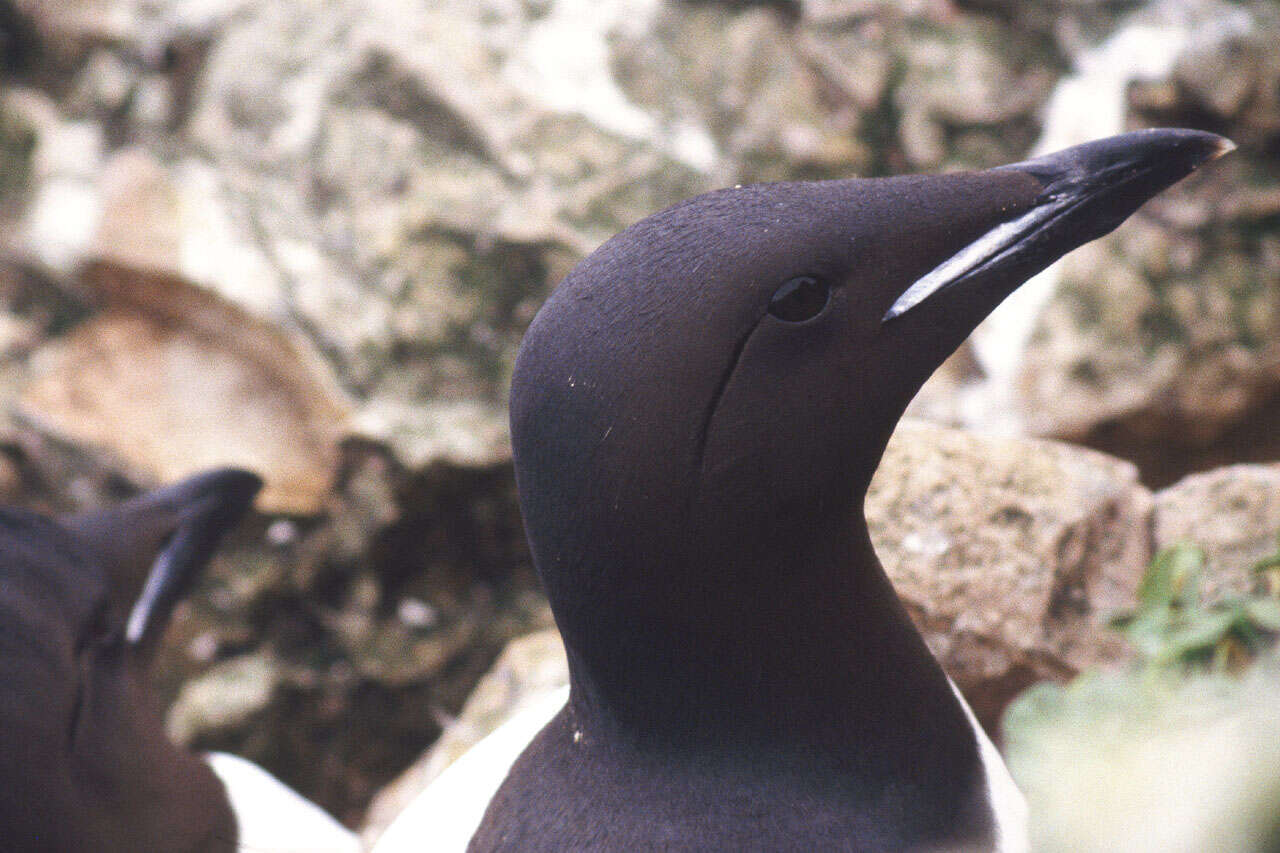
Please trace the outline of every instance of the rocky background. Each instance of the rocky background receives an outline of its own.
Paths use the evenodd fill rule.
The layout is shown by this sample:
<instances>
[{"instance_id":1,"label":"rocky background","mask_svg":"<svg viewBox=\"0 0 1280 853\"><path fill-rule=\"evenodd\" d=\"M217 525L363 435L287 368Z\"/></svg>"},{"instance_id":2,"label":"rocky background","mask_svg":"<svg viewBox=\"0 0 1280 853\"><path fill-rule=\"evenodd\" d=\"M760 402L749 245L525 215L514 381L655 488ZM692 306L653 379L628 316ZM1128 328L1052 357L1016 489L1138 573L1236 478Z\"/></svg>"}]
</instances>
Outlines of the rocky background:
<instances>
[{"instance_id":1,"label":"rocky background","mask_svg":"<svg viewBox=\"0 0 1280 853\"><path fill-rule=\"evenodd\" d=\"M880 553L931 644L989 725L1021 689L1128 653L1098 622L1127 603L1156 545L1190 537L1208 549L1210 570L1244 566L1272 550L1280 519L1280 8L1273 2L1090 0L802 0L734 3L655 0L0 0L0 499L57 512L95 505L215 464L250 466L268 481L257 510L171 629L160 673L175 737L198 748L226 748L258 761L356 827L376 792L434 742L508 639L551 624L525 549L509 461L503 398L516 345L542 299L576 261L625 224L692 194L733 183L985 167L1143 125L1185 125L1230 135L1241 149L1150 204L1118 233L1073 253L995 316L921 393L908 423L878 476L869 508ZM1242 589L1249 579L1217 573L1211 591Z\"/></svg>"}]
</instances>

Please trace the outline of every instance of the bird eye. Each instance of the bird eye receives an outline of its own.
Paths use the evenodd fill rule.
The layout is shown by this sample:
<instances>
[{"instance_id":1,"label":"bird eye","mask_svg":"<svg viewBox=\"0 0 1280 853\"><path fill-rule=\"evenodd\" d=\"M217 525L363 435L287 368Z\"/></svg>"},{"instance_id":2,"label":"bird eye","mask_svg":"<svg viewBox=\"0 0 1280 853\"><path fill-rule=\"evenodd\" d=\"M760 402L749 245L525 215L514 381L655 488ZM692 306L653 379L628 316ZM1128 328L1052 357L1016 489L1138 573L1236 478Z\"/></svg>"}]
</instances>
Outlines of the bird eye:
<instances>
[{"instance_id":1,"label":"bird eye","mask_svg":"<svg viewBox=\"0 0 1280 853\"><path fill-rule=\"evenodd\" d=\"M809 320L819 315L827 305L830 295L830 286L825 282L813 276L799 276L789 280L779 287L771 298L768 310L770 314L786 322L799 323Z\"/></svg>"}]
</instances>

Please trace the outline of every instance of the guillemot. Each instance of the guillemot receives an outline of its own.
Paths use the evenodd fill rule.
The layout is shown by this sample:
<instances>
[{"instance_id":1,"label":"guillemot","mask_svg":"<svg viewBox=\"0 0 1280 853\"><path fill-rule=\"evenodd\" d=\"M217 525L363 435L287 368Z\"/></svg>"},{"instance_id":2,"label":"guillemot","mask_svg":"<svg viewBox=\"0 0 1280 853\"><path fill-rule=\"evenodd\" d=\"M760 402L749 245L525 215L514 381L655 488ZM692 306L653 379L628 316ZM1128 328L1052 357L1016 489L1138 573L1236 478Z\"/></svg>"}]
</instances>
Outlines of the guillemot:
<instances>
[{"instance_id":1,"label":"guillemot","mask_svg":"<svg viewBox=\"0 0 1280 853\"><path fill-rule=\"evenodd\" d=\"M237 851L355 853L361 848L353 833L258 766L230 754L194 754L168 741L147 670L173 608L204 569L224 534L240 520L262 484L258 476L229 468L202 474L106 509L58 519L14 508L0 509L0 780L7 794L0 798L0 833L5 851L90 851Z\"/></svg>"},{"instance_id":2,"label":"guillemot","mask_svg":"<svg viewBox=\"0 0 1280 853\"><path fill-rule=\"evenodd\" d=\"M1004 297L1065 252L1112 230L1149 198L1234 146L1200 131L1163 129L1129 133L983 172L737 187L697 197L631 225L583 261L550 296L524 338L512 382L511 417L516 479L531 549L567 649L572 689L564 706L535 712L501 733L495 770L446 775L383 838L376 853L441 849L433 829L467 813L448 806L470 788L489 801L477 831L451 831L473 850L1024 850L1025 809L998 755L902 610L871 545L861 504L892 430L920 385ZM523 731L541 728L499 784Z\"/></svg>"}]
</instances>

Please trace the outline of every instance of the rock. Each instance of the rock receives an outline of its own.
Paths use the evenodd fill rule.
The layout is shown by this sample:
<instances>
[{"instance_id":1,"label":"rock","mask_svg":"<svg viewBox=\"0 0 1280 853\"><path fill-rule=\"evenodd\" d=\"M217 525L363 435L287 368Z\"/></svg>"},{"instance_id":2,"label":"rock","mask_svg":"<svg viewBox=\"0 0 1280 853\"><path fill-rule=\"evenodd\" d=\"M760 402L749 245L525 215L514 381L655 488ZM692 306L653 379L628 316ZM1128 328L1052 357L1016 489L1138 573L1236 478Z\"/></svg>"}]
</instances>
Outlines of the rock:
<instances>
[{"instance_id":1,"label":"rock","mask_svg":"<svg viewBox=\"0 0 1280 853\"><path fill-rule=\"evenodd\" d=\"M1148 484L1168 484L1192 468L1240 458L1236 449L1214 454L1212 448L1270 404L1280 387L1280 243L1264 224L1275 217L1280 193L1274 169L1280 122L1273 91L1280 78L1280 13L1272 4L1198 4L1180 10L1163 5L1133 19L1135 27L1161 22L1181 45L1166 72L1140 81L1129 91L1125 107L1129 123L1210 126L1239 142L1240 150L1154 201L1117 232L1070 255L1062 262L1057 292L1045 307L1017 372L1016 391L1030 432L1079 441L1139 461ZM1230 86L1208 74L1231 65ZM1271 459L1280 451L1280 442L1270 441Z\"/></svg>"},{"instance_id":2,"label":"rock","mask_svg":"<svg viewBox=\"0 0 1280 853\"><path fill-rule=\"evenodd\" d=\"M1032 415L1020 428L1135 454L1141 442L1123 436L1167 435L1211 442L1259 405L1276 383L1269 290L1277 251L1263 228L1277 202L1266 164L1278 121L1270 90L1277 67L1275 12L1264 4L1156 3L1128 15L1125 2L943 2L665 3L637 0L417 4L342 0L323 9L257 0L76 0L54 5L18 1L45 39L65 43L49 66L75 78L37 130L36 164L20 249L65 280L100 251L91 241L106 195L96 164L133 144L162 166L168 234L127 235L130 216L111 235L116 251L164 248L167 269L224 297L313 349L356 400L361 430L419 466L438 460L487 465L505 456L504 389L521 332L551 286L597 242L643 215L699 191L734 182L986 166L1023 156L1040 130L1040 111L1073 54L1113 90L1093 98L1108 118L1127 90L1127 121L1211 123L1242 141L1238 175L1214 169L1214 185L1236 187L1204 210L1190 190L1129 240L1070 268L1026 358L999 367L968 354L979 370L925 396L917 411L955 422L978 423L1019 403ZM1132 50L1117 41L1120 58L1152 50L1178 53L1161 73L1116 69L1085 49L1130 30L1157 34ZM1097 329L1089 307L1112 303L1095 292L1099 280L1115 281L1126 311ZM1006 396L968 393L992 369L1010 380ZM1138 256L1170 260L1165 272L1148 270ZM1167 334L1197 324L1190 347ZM1168 377L1179 370L1195 380L1176 386Z\"/></svg>"},{"instance_id":3,"label":"rock","mask_svg":"<svg viewBox=\"0 0 1280 853\"><path fill-rule=\"evenodd\" d=\"M167 715L166 726L169 737L178 743L190 745L199 733L211 730L224 730L240 726L265 709L279 685L282 676L279 665L268 652L232 659L210 670L200 677L185 683Z\"/></svg>"},{"instance_id":4,"label":"rock","mask_svg":"<svg viewBox=\"0 0 1280 853\"><path fill-rule=\"evenodd\" d=\"M0 202L5 202L5 207L12 206L12 200L27 190L33 150L36 146L36 133L20 110L15 110L11 104L0 100Z\"/></svg>"},{"instance_id":5,"label":"rock","mask_svg":"<svg viewBox=\"0 0 1280 853\"><path fill-rule=\"evenodd\" d=\"M1131 448L1155 483L1169 482L1180 474L1176 459L1206 447L1254 415L1275 396L1280 380L1280 315L1271 309L1280 291L1280 258L1265 232L1255 232L1214 217L1215 224L1188 231L1169 224L1180 206L1185 210L1191 203L1182 193L1198 193L1195 183L1172 197L1162 225L1143 218L1119 234L1074 253L1065 263L1058 295L1046 311L1025 363L1022 387L1033 414L1027 418L1031 429L1123 452ZM1198 183L1202 203L1223 204L1203 182ZM1161 449L1166 460L1144 457L1143 447ZM1158 203L1150 208L1159 217L1163 208Z\"/></svg>"},{"instance_id":6,"label":"rock","mask_svg":"<svg viewBox=\"0 0 1280 853\"><path fill-rule=\"evenodd\" d=\"M41 335L36 322L31 319L8 313L0 313L0 361L29 355Z\"/></svg>"},{"instance_id":7,"label":"rock","mask_svg":"<svg viewBox=\"0 0 1280 853\"><path fill-rule=\"evenodd\" d=\"M166 695L177 695L184 683L243 658L272 660L277 685L265 705L235 724L214 725L190 696L179 702L193 748L229 751L252 759L353 826L359 822L370 797L437 737L441 721L457 713L474 685L509 639L551 624L545 600L535 592L517 512L510 464L482 470L441 465L429 472L407 472L381 444L350 439L341 446L334 486L321 519L250 516L224 548L189 600L177 609L157 661L157 681Z\"/></svg>"},{"instance_id":8,"label":"rock","mask_svg":"<svg viewBox=\"0 0 1280 853\"><path fill-rule=\"evenodd\" d=\"M379 792L370 805L361 833L367 844L371 845L412 800L451 764L505 721L568 683L568 668L558 631L551 629L524 636L510 642L495 663L478 683L457 717L447 725L435 744L406 770Z\"/></svg>"},{"instance_id":9,"label":"rock","mask_svg":"<svg viewBox=\"0 0 1280 853\"><path fill-rule=\"evenodd\" d=\"M857 137L858 114L850 103L833 108L811 66L783 17L763 8L729 16L709 5L669 4L658 13L648 28L628 33L613 46L619 85L656 120L681 158L712 173L717 185L795 178L799 175L830 177L871 171L872 150ZM723 56L723 61L707 62L708 55Z\"/></svg>"},{"instance_id":10,"label":"rock","mask_svg":"<svg viewBox=\"0 0 1280 853\"><path fill-rule=\"evenodd\" d=\"M7 98L7 107L22 116L35 135L27 179L29 198L6 253L33 260L61 279L69 277L91 244L101 211L101 202L95 184L103 161L104 135L101 127L90 121L65 119L58 114L56 105L37 92L17 92Z\"/></svg>"},{"instance_id":11,"label":"rock","mask_svg":"<svg viewBox=\"0 0 1280 853\"><path fill-rule=\"evenodd\" d=\"M144 154L119 154L104 179L106 204L82 280L106 310L37 354L36 379L24 390L18 405L23 417L66 440L93 447L121 463L135 482L158 484L221 465L237 465L257 471L266 481L258 504L269 512L316 513L331 486L339 441L346 431L350 405L327 369L303 339L182 278L180 223L184 210L163 169Z\"/></svg>"},{"instance_id":12,"label":"rock","mask_svg":"<svg viewBox=\"0 0 1280 853\"><path fill-rule=\"evenodd\" d=\"M874 478L865 506L873 540L892 583L936 656L969 699L979 719L992 728L1007 701L1035 682L1069 676L1088 666L1124 657L1121 639L1100 627L1107 616L1132 602L1132 594L1151 555L1149 533L1153 497L1139 483L1133 465L1101 454L1047 441L986 438L906 420L899 427Z\"/></svg>"},{"instance_id":13,"label":"rock","mask_svg":"<svg viewBox=\"0 0 1280 853\"><path fill-rule=\"evenodd\" d=\"M866 143L871 161L856 170L862 173L890 173L988 167L1016 160L1032 145L1039 131L1038 109L1048 97L1060 69L1043 60L1055 53L1052 43L1036 35L1013 31L997 18L981 15L958 16L946 5L926 2L915 4L868 3L860 16L821 15L801 34L801 42L834 97L846 99L834 116L854 122L850 130Z\"/></svg>"},{"instance_id":14,"label":"rock","mask_svg":"<svg viewBox=\"0 0 1280 853\"><path fill-rule=\"evenodd\" d=\"M1071 56L1096 43L1115 30L1119 22L1138 5L1130 0L1040 0L1036 2L1022 2L1018 0L954 0L954 8L964 13L978 13L992 16L1005 21L1018 33L1031 33L1052 40L1062 55ZM867 2L867 0L843 0L847 2ZM841 0L820 0L820 2L841 2ZM1176 1L1181 5L1189 5L1180 0Z\"/></svg>"},{"instance_id":15,"label":"rock","mask_svg":"<svg viewBox=\"0 0 1280 853\"><path fill-rule=\"evenodd\" d=\"M510 454L510 440L504 408L496 404L470 400L426 402L411 406L398 399L376 398L361 408L354 426L360 434L377 439L396 449L398 458L411 469L422 470L437 462L476 468L483 468L506 461Z\"/></svg>"},{"instance_id":16,"label":"rock","mask_svg":"<svg viewBox=\"0 0 1280 853\"><path fill-rule=\"evenodd\" d=\"M6 455L0 455L0 501L9 504L14 503L21 497L24 484L21 471L14 461Z\"/></svg>"},{"instance_id":17,"label":"rock","mask_svg":"<svg viewBox=\"0 0 1280 853\"><path fill-rule=\"evenodd\" d=\"M6 74L15 76L24 70L29 62L33 61L38 50L38 37L33 24L28 15L11 0L0 0L0 67Z\"/></svg>"},{"instance_id":18,"label":"rock","mask_svg":"<svg viewBox=\"0 0 1280 853\"><path fill-rule=\"evenodd\" d=\"M10 0L17 10L27 16L32 26L40 34L42 49L54 52L61 62L72 62L93 46L104 43L125 41L135 34L138 23L133 3L128 0L62 0L56 3L48 3L41 0Z\"/></svg>"},{"instance_id":19,"label":"rock","mask_svg":"<svg viewBox=\"0 0 1280 853\"><path fill-rule=\"evenodd\" d=\"M64 439L104 451L138 483L160 483L216 466L237 465L257 471L267 482L259 501L264 510L300 514L316 513L329 489L340 420L321 420L315 410L328 401L291 395L271 366L224 347L225 340L204 338L139 317L99 317L38 354L37 377L22 393L18 408L26 420Z\"/></svg>"},{"instance_id":20,"label":"rock","mask_svg":"<svg viewBox=\"0 0 1280 853\"><path fill-rule=\"evenodd\" d=\"M996 18L955 19L943 4L876 5L850 22L825 13L809 18L751 3L729 5L634 0L415 4L341 0L318 12L301 4L221 0L156 5L138 0L73 0L60 9L30 8L46 37L70 40L59 61L77 80L59 105L50 140L82 127L98 129L95 145L73 159L82 168L38 181L22 250L66 280L93 258L161 269L217 294L315 350L356 400L360 432L387 443L416 468L439 460L486 465L506 457L504 392L519 337L549 288L597 243L642 216L692 194L732 182L989 164L1009 159L1035 132L1035 106L1056 73L1028 60L1040 42L1024 44ZM169 210L144 229L119 201L121 183L133 189L132 202ZM102 220L105 239L92 239L104 204L117 208ZM104 156L117 177L96 178ZM957 76L945 69L958 61L971 70Z\"/></svg>"},{"instance_id":21,"label":"rock","mask_svg":"<svg viewBox=\"0 0 1280 853\"><path fill-rule=\"evenodd\" d=\"M1156 494L1154 534L1157 548L1162 548L1180 542L1191 543L1205 550L1204 594L1207 601L1219 600L1227 595L1251 593L1257 580L1248 570L1259 560L1276 552L1280 535L1280 465L1233 465L1189 476Z\"/></svg>"},{"instance_id":22,"label":"rock","mask_svg":"<svg viewBox=\"0 0 1280 853\"><path fill-rule=\"evenodd\" d=\"M1280 125L1273 90L1280 75L1280 12L1267 3L1228 4L1209 0L1149 3L1121 14L1121 4L1022 4L1017 12L1004 2L980 0L963 6L982 8L1046 35L1050 32L1024 16L1061 12L1053 38L1071 48L1071 66L1042 106L1044 130L1032 153L1041 153L1142 126L1209 127L1237 140L1239 150L1150 203L1116 232L1077 250L1015 292L917 397L910 412L932 420L1010 435L1030 434L1076 441L1137 463L1147 486L1167 485L1188 472L1237 461L1280 459L1275 429L1251 428L1250 421L1271 422L1280 408L1280 346L1277 337L1280 247L1267 227L1280 203L1274 168ZM1089 23L1064 41L1066 22L1095 16L1111 23L1099 30ZM1227 65L1233 68L1230 85L1216 83Z\"/></svg>"}]
</instances>

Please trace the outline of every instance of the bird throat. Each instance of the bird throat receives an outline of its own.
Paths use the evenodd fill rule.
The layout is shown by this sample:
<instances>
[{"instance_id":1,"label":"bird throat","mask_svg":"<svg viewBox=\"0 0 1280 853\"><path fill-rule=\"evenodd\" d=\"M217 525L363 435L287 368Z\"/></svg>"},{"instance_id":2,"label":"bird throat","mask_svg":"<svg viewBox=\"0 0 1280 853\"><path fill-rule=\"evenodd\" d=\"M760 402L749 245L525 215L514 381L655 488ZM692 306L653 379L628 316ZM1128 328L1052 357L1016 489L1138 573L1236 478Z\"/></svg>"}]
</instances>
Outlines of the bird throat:
<instances>
[{"instance_id":1,"label":"bird throat","mask_svg":"<svg viewBox=\"0 0 1280 853\"><path fill-rule=\"evenodd\" d=\"M733 551L691 551L688 564L665 563L659 567L630 567L629 575L647 569L646 597L625 594L617 610L601 618L591 631L565 631L573 676L575 709L583 716L609 726L614 736L635 740L698 742L795 740L798 745L864 749L869 742L899 743L919 738L910 731L937 728L939 711L954 707L957 728L968 728L946 679L899 603L872 547L861 512L843 524L822 523L777 534L783 542L756 537Z\"/></svg>"}]
</instances>

